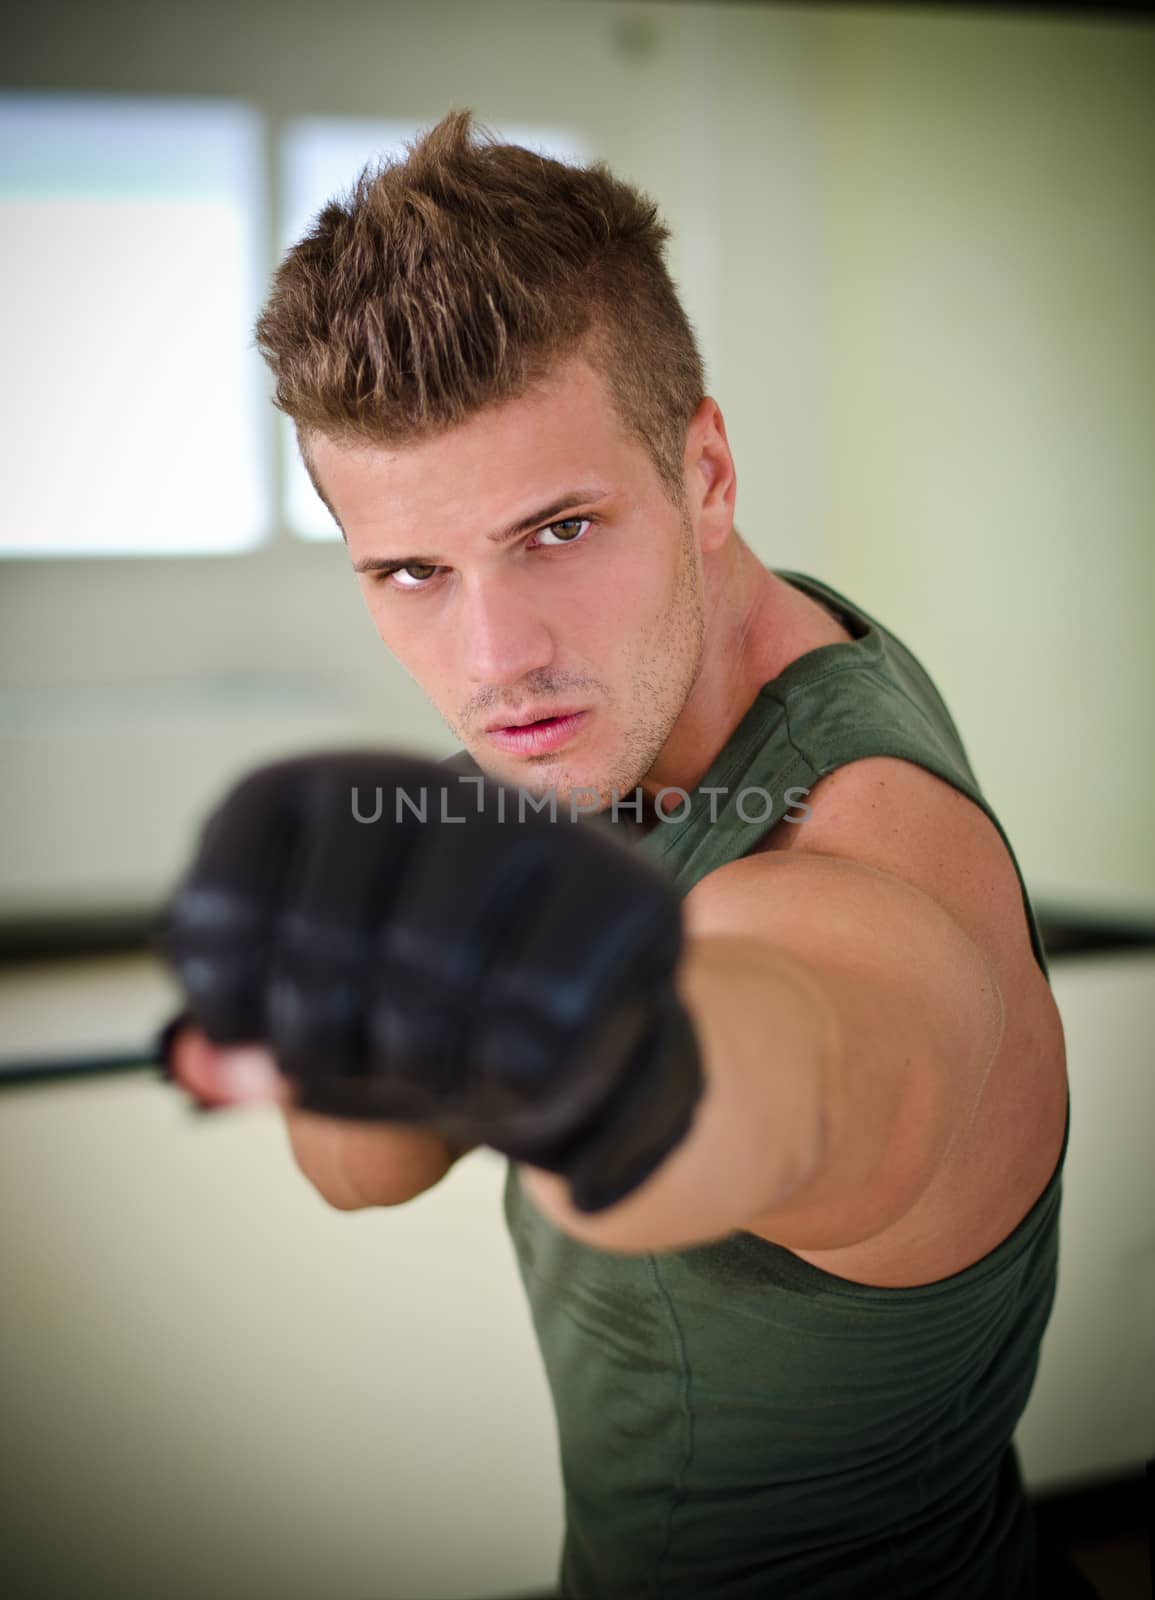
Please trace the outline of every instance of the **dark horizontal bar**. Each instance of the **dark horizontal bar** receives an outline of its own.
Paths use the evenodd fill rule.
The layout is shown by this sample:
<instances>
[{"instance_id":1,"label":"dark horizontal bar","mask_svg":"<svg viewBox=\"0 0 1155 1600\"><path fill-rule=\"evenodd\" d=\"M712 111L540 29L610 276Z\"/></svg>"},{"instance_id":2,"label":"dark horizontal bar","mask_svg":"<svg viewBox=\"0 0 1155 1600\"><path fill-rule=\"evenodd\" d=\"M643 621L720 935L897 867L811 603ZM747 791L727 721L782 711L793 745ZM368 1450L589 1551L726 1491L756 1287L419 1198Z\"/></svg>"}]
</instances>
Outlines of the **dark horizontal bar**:
<instances>
[{"instance_id":1,"label":"dark horizontal bar","mask_svg":"<svg viewBox=\"0 0 1155 1600\"><path fill-rule=\"evenodd\" d=\"M1043 23L1068 19L1091 22L1126 22L1133 26L1150 26L1149 0L1054 0L1050 3L1029 4L1024 0L949 0L849 0L807 0L807 9L851 10L875 21L886 20L886 13L912 11L966 19L970 14L980 19L992 14L998 19L1006 18ZM704 0L717 5L759 7L769 10L781 7L796 8L799 0Z\"/></svg>"},{"instance_id":2,"label":"dark horizontal bar","mask_svg":"<svg viewBox=\"0 0 1155 1600\"><path fill-rule=\"evenodd\" d=\"M0 966L15 966L112 954L137 955L152 950L159 914L155 911L0 921ZM1036 905L1036 917L1049 961L1089 953L1155 948L1155 920L1063 911ZM0 1037L0 1088L160 1069L155 1054L140 1051L139 1043L119 1053L59 1055L5 1061Z\"/></svg>"},{"instance_id":3,"label":"dark horizontal bar","mask_svg":"<svg viewBox=\"0 0 1155 1600\"><path fill-rule=\"evenodd\" d=\"M153 910L118 911L0 920L0 967L102 955L138 955L153 950L161 912ZM1036 917L1047 958L1096 951L1155 948L1155 915L1141 916L1106 910L1099 912L1034 902Z\"/></svg>"},{"instance_id":4,"label":"dark horizontal bar","mask_svg":"<svg viewBox=\"0 0 1155 1600\"><path fill-rule=\"evenodd\" d=\"M1091 952L1151 948L1155 947L1155 919L1124 919L1114 915L1100 918L1085 914L1040 913L1036 908L1036 918L1045 952L1049 959Z\"/></svg>"},{"instance_id":5,"label":"dark horizontal bar","mask_svg":"<svg viewBox=\"0 0 1155 1600\"><path fill-rule=\"evenodd\" d=\"M39 1084L82 1078L151 1070L160 1074L160 1061L154 1052L125 1051L114 1054L62 1056L7 1060L0 1054L0 1089L35 1083Z\"/></svg>"},{"instance_id":6,"label":"dark horizontal bar","mask_svg":"<svg viewBox=\"0 0 1155 1600\"><path fill-rule=\"evenodd\" d=\"M54 914L41 917L0 918L0 967L102 955L138 955L152 950L159 914L156 910L110 910L70 915Z\"/></svg>"}]
</instances>

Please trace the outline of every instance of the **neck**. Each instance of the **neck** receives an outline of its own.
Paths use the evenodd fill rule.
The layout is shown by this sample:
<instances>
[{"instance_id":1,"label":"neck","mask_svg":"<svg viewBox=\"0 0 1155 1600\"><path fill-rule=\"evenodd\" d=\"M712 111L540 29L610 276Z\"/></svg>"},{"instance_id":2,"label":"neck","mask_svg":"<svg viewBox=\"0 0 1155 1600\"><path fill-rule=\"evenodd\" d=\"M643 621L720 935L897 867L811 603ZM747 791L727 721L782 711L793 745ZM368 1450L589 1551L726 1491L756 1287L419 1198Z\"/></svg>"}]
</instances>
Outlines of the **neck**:
<instances>
[{"instance_id":1,"label":"neck","mask_svg":"<svg viewBox=\"0 0 1155 1600\"><path fill-rule=\"evenodd\" d=\"M735 530L720 549L703 557L704 629L701 665L689 697L656 762L642 781L648 828L658 821L651 808L654 795L664 787L694 790L749 709L763 684L777 675L783 663L784 618L781 581L766 569Z\"/></svg>"}]
</instances>

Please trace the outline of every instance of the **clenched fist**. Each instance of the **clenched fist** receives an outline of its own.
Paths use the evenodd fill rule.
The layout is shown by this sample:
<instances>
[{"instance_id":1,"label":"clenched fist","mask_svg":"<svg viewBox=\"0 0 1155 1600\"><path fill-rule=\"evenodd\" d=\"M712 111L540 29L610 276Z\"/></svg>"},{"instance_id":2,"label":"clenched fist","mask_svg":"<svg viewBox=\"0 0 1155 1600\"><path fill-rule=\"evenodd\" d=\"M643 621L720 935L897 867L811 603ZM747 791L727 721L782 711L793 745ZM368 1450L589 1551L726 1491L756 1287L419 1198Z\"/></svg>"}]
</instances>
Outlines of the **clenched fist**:
<instances>
[{"instance_id":1,"label":"clenched fist","mask_svg":"<svg viewBox=\"0 0 1155 1600\"><path fill-rule=\"evenodd\" d=\"M637 1187L687 1133L703 1083L696 1039L673 985L682 942L679 900L667 881L606 829L533 810L522 793L424 760L375 752L343 752L282 761L255 771L232 790L207 821L191 869L163 919L159 941L188 998L187 1014L216 1045L262 1043L293 1084L297 1107L335 1117L426 1124L453 1142L480 1143L570 1179L573 1204L587 1213L607 1208Z\"/></svg>"}]
</instances>

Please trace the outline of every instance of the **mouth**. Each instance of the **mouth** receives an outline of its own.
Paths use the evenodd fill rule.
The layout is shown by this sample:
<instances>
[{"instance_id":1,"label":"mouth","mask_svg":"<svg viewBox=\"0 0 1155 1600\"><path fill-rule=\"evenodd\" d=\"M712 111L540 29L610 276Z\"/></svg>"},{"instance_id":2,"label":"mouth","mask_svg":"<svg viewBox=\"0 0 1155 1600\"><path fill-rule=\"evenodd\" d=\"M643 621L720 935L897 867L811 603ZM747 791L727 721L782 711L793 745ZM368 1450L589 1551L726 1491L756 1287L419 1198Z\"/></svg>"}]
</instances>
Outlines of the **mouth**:
<instances>
[{"instance_id":1,"label":"mouth","mask_svg":"<svg viewBox=\"0 0 1155 1600\"><path fill-rule=\"evenodd\" d=\"M532 708L526 713L499 717L485 728L486 733L519 729L559 720L579 714L580 708Z\"/></svg>"},{"instance_id":2,"label":"mouth","mask_svg":"<svg viewBox=\"0 0 1155 1600\"><path fill-rule=\"evenodd\" d=\"M591 713L586 710L550 712L531 718L522 718L518 722L493 725L486 730L487 739L498 748L512 754L538 755L552 752L570 741L586 723Z\"/></svg>"}]
</instances>

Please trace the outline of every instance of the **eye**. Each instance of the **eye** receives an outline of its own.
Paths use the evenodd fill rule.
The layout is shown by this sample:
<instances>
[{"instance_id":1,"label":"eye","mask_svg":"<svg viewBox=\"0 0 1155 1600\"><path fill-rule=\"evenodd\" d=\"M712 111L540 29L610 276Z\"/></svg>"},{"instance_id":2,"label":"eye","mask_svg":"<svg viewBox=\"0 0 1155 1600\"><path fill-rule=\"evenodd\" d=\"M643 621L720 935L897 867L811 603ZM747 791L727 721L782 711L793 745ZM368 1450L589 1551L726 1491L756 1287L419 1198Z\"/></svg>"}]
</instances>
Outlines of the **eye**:
<instances>
[{"instance_id":1,"label":"eye","mask_svg":"<svg viewBox=\"0 0 1155 1600\"><path fill-rule=\"evenodd\" d=\"M578 542L592 524L592 518L567 518L549 525L534 536L538 544L547 534L557 538L557 544L546 544L544 548L554 548Z\"/></svg>"},{"instance_id":2,"label":"eye","mask_svg":"<svg viewBox=\"0 0 1155 1600\"><path fill-rule=\"evenodd\" d=\"M380 581L387 586L408 590L417 590L428 587L434 575L440 570L437 566L422 564L410 564L406 566L388 569L381 574Z\"/></svg>"},{"instance_id":3,"label":"eye","mask_svg":"<svg viewBox=\"0 0 1155 1600\"><path fill-rule=\"evenodd\" d=\"M382 569L377 575L376 582L383 587L417 593L431 587L438 574L446 569L430 564L410 563L405 565ZM584 537L596 519L592 518L568 518L559 520L538 531L526 548L560 548L577 543Z\"/></svg>"}]
</instances>

